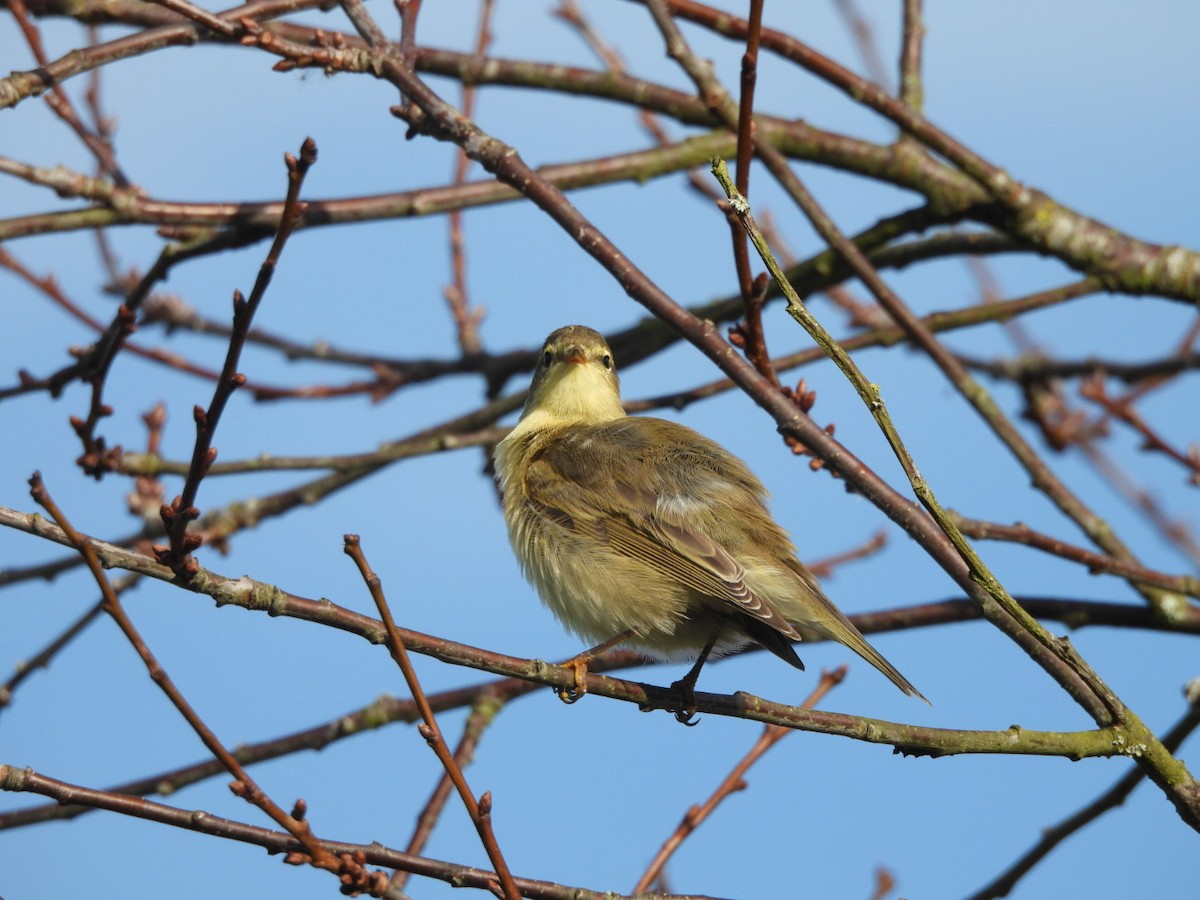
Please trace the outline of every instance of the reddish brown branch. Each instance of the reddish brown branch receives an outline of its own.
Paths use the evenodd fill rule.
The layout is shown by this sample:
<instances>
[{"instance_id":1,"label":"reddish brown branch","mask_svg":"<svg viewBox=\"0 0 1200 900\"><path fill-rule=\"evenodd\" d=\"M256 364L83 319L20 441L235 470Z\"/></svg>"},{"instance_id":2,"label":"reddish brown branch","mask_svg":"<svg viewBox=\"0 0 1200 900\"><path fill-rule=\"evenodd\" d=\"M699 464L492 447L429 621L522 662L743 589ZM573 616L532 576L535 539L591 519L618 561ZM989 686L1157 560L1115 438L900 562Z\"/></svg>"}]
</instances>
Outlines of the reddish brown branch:
<instances>
[{"instance_id":1,"label":"reddish brown branch","mask_svg":"<svg viewBox=\"0 0 1200 900\"><path fill-rule=\"evenodd\" d=\"M458 744L452 756L460 770L470 764L483 733L494 720L501 707L513 693L503 688L504 682L500 682L479 691L474 700ZM405 849L408 854L420 855L441 815L454 784L449 772L444 772L428 801L419 813L413 835ZM391 877L390 886L395 891L402 891L411 872L402 868L396 870ZM517 683L510 681L509 686Z\"/></svg>"},{"instance_id":2,"label":"reddish brown branch","mask_svg":"<svg viewBox=\"0 0 1200 900\"><path fill-rule=\"evenodd\" d=\"M155 802L78 786L47 777L30 769L0 764L0 790L41 794L61 804L80 804L220 838L262 847L272 854L287 854L291 859L304 851L304 846L291 834L272 831L210 814L201 810L182 809ZM383 846L377 842L366 845L322 840L321 846L326 853L350 860L361 866L404 867L416 874L442 881L457 887L469 887L488 890L495 883L496 875L485 870L403 853ZM532 900L635 900L626 896L524 878L516 879L523 896ZM636 900L706 900L701 895L653 895ZM386 889L385 884L364 886L361 890ZM348 893L354 890L354 885L346 885Z\"/></svg>"},{"instance_id":3,"label":"reddish brown branch","mask_svg":"<svg viewBox=\"0 0 1200 900\"><path fill-rule=\"evenodd\" d=\"M1173 576L1147 568L1133 561L1097 553L1033 530L1024 525L1008 526L955 515L955 521L964 534L974 538L1007 541L1030 546L1059 557L1086 565L1091 574L1108 573L1116 575L1132 582L1156 586L1166 590L1200 598L1200 578L1185 575Z\"/></svg>"},{"instance_id":4,"label":"reddish brown branch","mask_svg":"<svg viewBox=\"0 0 1200 900\"><path fill-rule=\"evenodd\" d=\"M460 350L464 357L480 353L482 349L479 333L479 326L483 316L481 307L472 309L468 295L466 244L463 226L463 213L461 209L450 210L448 217L452 280L444 292L456 330ZM473 58L478 63L484 59L492 38L490 27L493 10L493 0L484 0L481 6ZM452 181L455 186L464 185L472 161L461 147L456 154ZM462 114L469 118L473 117L477 95L476 89L469 83L464 82L462 90Z\"/></svg>"},{"instance_id":5,"label":"reddish brown branch","mask_svg":"<svg viewBox=\"0 0 1200 900\"><path fill-rule=\"evenodd\" d=\"M311 865L337 874L344 884L361 885L361 890L369 890L380 873L370 873L351 859L335 857L316 839L303 815L286 813L262 790L232 753L225 747L182 694L153 654L127 614L105 573L93 544L77 532L46 490L39 473L30 478L31 494L36 502L43 506L62 530L71 544L83 557L103 596L102 609L113 619L143 662L152 680L166 695L209 750L235 779L230 786L233 792L259 808L300 842Z\"/></svg>"},{"instance_id":6,"label":"reddish brown branch","mask_svg":"<svg viewBox=\"0 0 1200 900\"><path fill-rule=\"evenodd\" d=\"M77 136L93 155L102 171L110 176L119 188L130 188L131 184L116 161L111 144L102 136L92 132L82 121L63 88L58 83L51 83L45 97L47 103L54 112ZM49 63L42 44L39 30L29 18L25 0L9 0L8 6L40 68L45 69Z\"/></svg>"},{"instance_id":7,"label":"reddish brown branch","mask_svg":"<svg viewBox=\"0 0 1200 900\"><path fill-rule=\"evenodd\" d=\"M888 536L886 529L880 529L869 539L859 546L835 555L812 561L806 561L806 565L813 574L822 579L830 577L836 568L846 563L863 559L878 552L886 545Z\"/></svg>"},{"instance_id":8,"label":"reddish brown branch","mask_svg":"<svg viewBox=\"0 0 1200 900\"><path fill-rule=\"evenodd\" d=\"M310 137L301 145L299 158L285 154L288 176L288 188L282 217L270 250L260 268L248 299L235 290L233 302L233 328L223 368L208 408L195 407L196 436L190 468L181 495L162 507L161 513L169 545L155 548L160 561L187 576L195 572L195 563L190 553L202 544L202 537L188 531L189 524L201 515L195 504L200 484L217 457L212 441L225 405L236 389L244 385L246 380L236 369L255 313L269 285L282 250L304 210L299 194L305 175L317 159L317 147Z\"/></svg>"},{"instance_id":9,"label":"reddish brown branch","mask_svg":"<svg viewBox=\"0 0 1200 900\"><path fill-rule=\"evenodd\" d=\"M756 742L703 804L690 807L674 832L664 843L633 889L634 894L649 890L660 876L666 864L678 848L716 809L729 796L746 788L745 775L754 764L772 747L789 733L790 729L767 725ZM814 708L824 696L845 678L847 667L843 665L833 671L823 670L818 684L800 706L806 709Z\"/></svg>"},{"instance_id":10,"label":"reddish brown branch","mask_svg":"<svg viewBox=\"0 0 1200 900\"><path fill-rule=\"evenodd\" d=\"M1179 462L1190 472L1189 481L1193 486L1200 486L1200 445L1192 444L1186 453L1174 447L1163 438L1147 423L1128 398L1113 398L1106 392L1104 374L1098 371L1080 384L1080 394L1101 406L1108 414L1130 426L1143 437L1143 450L1159 452Z\"/></svg>"},{"instance_id":11,"label":"reddish brown branch","mask_svg":"<svg viewBox=\"0 0 1200 900\"><path fill-rule=\"evenodd\" d=\"M1092 442L1087 442L1080 445L1085 457L1096 469L1099 474L1158 530L1166 540L1175 545L1196 567L1200 569L1200 544L1187 521L1179 518L1172 518L1164 509L1152 492L1137 482L1122 469L1115 461Z\"/></svg>"},{"instance_id":12,"label":"reddish brown branch","mask_svg":"<svg viewBox=\"0 0 1200 900\"><path fill-rule=\"evenodd\" d=\"M739 189L743 195L749 197L751 162L753 158L755 133L754 118L754 96L757 77L757 64L763 0L749 0L749 26L745 49L741 59L740 90L736 128L737 142L735 177ZM736 219L727 209L727 218L730 229L738 283L745 310L745 325L742 333L746 341L746 349L753 362L767 358L761 319L762 295L767 280L763 279L760 285L756 285L751 270L747 238ZM705 96L706 105L713 107L713 101Z\"/></svg>"},{"instance_id":13,"label":"reddish brown branch","mask_svg":"<svg viewBox=\"0 0 1200 900\"><path fill-rule=\"evenodd\" d=\"M520 900L520 894L498 844L491 823L491 794L487 791L477 800L467 783L458 760L450 750L413 667L403 640L395 624L379 578L371 568L362 550L358 535L347 534L344 539L346 552L356 564L375 602L386 632L389 651L402 673L423 720L419 730L438 758L458 793L479 835L481 841L497 873L498 887L505 900Z\"/></svg>"},{"instance_id":14,"label":"reddish brown branch","mask_svg":"<svg viewBox=\"0 0 1200 900\"><path fill-rule=\"evenodd\" d=\"M366 10L362 0L339 0L340 5L355 28L366 43L370 47L386 51L389 47L389 42L386 35L373 18ZM411 42L411 34L407 37Z\"/></svg>"},{"instance_id":15,"label":"reddish brown branch","mask_svg":"<svg viewBox=\"0 0 1200 900\"><path fill-rule=\"evenodd\" d=\"M712 65L698 60L691 55L664 5L658 0L648 0L647 5L665 39L668 54L679 62L695 83L699 96L714 117L738 136L736 174L739 190L749 190L750 166L757 144L758 137L753 114L754 90L757 77L757 63L762 7L760 0L750 0L750 18L741 66L741 94L739 103L735 106L717 80ZM733 210L726 204L722 204L730 228L735 266L744 319L730 331L730 342L743 349L749 361L774 388L780 387L777 375L771 366L761 319L769 279L764 274L755 279L751 272L747 239Z\"/></svg>"}]
</instances>

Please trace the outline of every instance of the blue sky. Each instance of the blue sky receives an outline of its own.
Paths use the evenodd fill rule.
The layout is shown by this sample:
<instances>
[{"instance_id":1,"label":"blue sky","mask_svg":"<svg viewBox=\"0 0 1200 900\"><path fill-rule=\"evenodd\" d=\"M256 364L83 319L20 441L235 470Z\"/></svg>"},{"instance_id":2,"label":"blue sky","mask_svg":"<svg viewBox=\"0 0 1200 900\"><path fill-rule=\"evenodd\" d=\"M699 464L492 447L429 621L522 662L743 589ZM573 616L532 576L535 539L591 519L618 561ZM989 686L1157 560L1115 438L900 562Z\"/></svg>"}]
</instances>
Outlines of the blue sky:
<instances>
[{"instance_id":1,"label":"blue sky","mask_svg":"<svg viewBox=\"0 0 1200 900\"><path fill-rule=\"evenodd\" d=\"M956 2L927 2L926 107L929 118L982 155L1071 207L1146 240L1200 247L1199 9L1194 3ZM1128 770L1127 762L987 757L904 759L879 746L797 732L774 749L669 866L670 888L726 897L869 897L876 866L892 871L905 898L961 897L985 884L1051 825L1092 799ZM272 60L250 49L195 46L154 54L106 69L103 90L123 167L151 196L182 200L274 199L283 192L282 154L312 135L321 150L304 192L314 200L446 183L454 160L447 144L405 139L388 85L361 77L271 73ZM394 465L351 489L236 537L227 557L204 551L203 564L371 613L371 600L340 545L343 533L358 532L403 626L518 656L561 659L579 650L519 576L479 450L464 450ZM705 715L697 729L594 697L568 708L542 690L511 704L487 733L468 781L494 795L497 836L516 874L626 893L689 805L703 800L758 736L757 725ZM207 599L148 582L128 596L129 612L190 700L227 744L257 741L335 718L405 686L383 649L304 623L214 607ZM841 646L805 647L806 675L761 654L707 667L699 687L799 702L822 667L852 666L825 709L947 728L1087 729L1089 719L1006 638L982 623L879 636L872 641L934 704L909 701ZM301 232L292 239L255 324L295 339L399 357L452 356L457 348L441 292L449 277L444 219L419 219ZM109 622L100 620L0 713L0 760L85 786L104 786L203 758L204 751ZM332 896L328 875L284 866L257 850L103 813L0 834L0 894L9 899L58 895L82 882L92 898L143 896ZM841 552L886 527L888 548L866 563L839 568L826 590L849 613L958 596L953 583L873 507L785 451L769 418L742 396L723 395L675 416L744 456L772 491L773 508L808 560ZM549 330L573 321L615 331L645 314L541 212L507 205L466 214L472 300L487 309L481 338L492 352L535 346ZM1017 521L1083 543L930 365L910 352L861 353L925 476L946 507L1001 522ZM440 769L415 730L400 725L255 768L254 775L285 806L302 794L319 836L401 846ZM1125 805L1061 846L1019 885L1018 898L1118 893L1180 897L1196 889L1195 839L1158 790L1143 784ZM216 438L221 457L361 452L480 405L480 381L465 377L385 399L263 403L235 396ZM726 224L676 178L578 193L571 199L674 298L691 305L733 292ZM87 391L75 384L52 404L41 395L0 402L0 504L32 511L24 482L35 467L80 529L109 538L132 530L123 479L85 480L67 417L86 410ZM535 165L646 147L629 109L593 100L579 106L539 93L484 89L478 119ZM1102 296L1028 318L1033 337L1050 353L1139 361L1164 354L1196 315L1180 303ZM1122 699L1160 734L1183 713L1182 685L1198 675L1194 639L1091 628L1071 638ZM177 460L191 453L191 406L209 402L210 385L123 354L109 379L109 442L142 447L141 414L161 399L170 410L163 454ZM89 332L1 270L0 383L56 369ZM79 573L4 589L0 679L96 599L95 585ZM894 132L806 74L768 56L759 77L759 108L880 142ZM982 555L1012 593L1136 602L1128 585L1027 550L983 543ZM113 313L90 236L75 234L12 241L5 247L36 272L54 271L67 293L102 320ZM837 423L837 437L899 488L904 479L871 418L830 363L802 371L819 395L814 417ZM550 4L499 0L493 53L594 66L575 34L544 13ZM86 154L38 100L0 112L0 156L90 172ZM248 291L265 248L257 247L180 266L164 287L212 318L228 317L232 289ZM1152 568L1196 573L1076 457L1050 461ZM639 4L583 4L640 75L689 90ZM804 164L796 169L846 232L914 204L913 196ZM767 21L858 70L858 54L830 4L767 3ZM962 263L944 262L886 276L919 312L967 306L976 290ZM1196 495L1176 465L1139 453L1137 439L1118 432L1111 446L1171 513L1198 529ZM627 399L676 391L715 377L710 363L689 346L622 372ZM1196 440L1194 378L1153 395L1141 411L1178 446ZM268 350L248 348L241 370L266 383L309 384L360 378L356 370L287 362ZM421 42L464 49L474 42L476 3L425 4ZM1006 257L994 263L1005 297L1054 286L1073 277L1052 261ZM427 853L481 867L487 862L464 812L452 803ZM209 478L199 496L205 510L304 481L302 474ZM760 170L751 188L800 256L819 248L812 233ZM217 778L165 801L266 825ZM219 368L221 342L147 327L137 338ZM0 217L74 206L5 176ZM124 228L110 236L125 265L148 269L161 242L149 228ZM0 532L0 568L59 558L60 550L18 533ZM898 41L899 4L863 3L889 65ZM418 658L418 672L429 692L478 682L479 674ZM999 328L950 336L951 347L984 356L1013 353ZM685 33L734 85L738 49L689 27ZM776 353L809 345L778 304L766 316ZM32 66L16 28L4 17L0 37L5 70ZM52 58L81 44L79 26L47 21L42 28ZM683 667L657 665L632 677L664 685ZM448 885L414 880L413 897L450 897ZM988 384L1015 417L1020 399L1010 386ZM839 334L843 317L820 299L814 311ZM337 11L304 17L332 30L346 27ZM387 31L396 31L391 6L371 3ZM1194 739L1181 754L1195 774L1200 762ZM457 103L457 87L435 78L433 88ZM462 712L440 719L453 741Z\"/></svg>"}]
</instances>

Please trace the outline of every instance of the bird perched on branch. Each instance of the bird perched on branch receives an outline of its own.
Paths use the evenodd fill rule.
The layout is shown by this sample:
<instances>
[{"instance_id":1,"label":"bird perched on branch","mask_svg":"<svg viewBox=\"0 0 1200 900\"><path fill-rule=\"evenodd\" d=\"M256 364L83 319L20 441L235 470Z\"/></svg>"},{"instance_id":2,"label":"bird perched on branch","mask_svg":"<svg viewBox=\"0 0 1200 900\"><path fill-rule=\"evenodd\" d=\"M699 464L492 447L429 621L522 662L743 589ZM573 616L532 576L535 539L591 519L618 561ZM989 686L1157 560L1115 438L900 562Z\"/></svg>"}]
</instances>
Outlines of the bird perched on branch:
<instances>
[{"instance_id":1,"label":"bird perched on branch","mask_svg":"<svg viewBox=\"0 0 1200 900\"><path fill-rule=\"evenodd\" d=\"M496 449L495 460L511 544L523 570L543 600L568 629L598 645L565 663L575 670L575 689L559 692L570 703L586 692L587 663L596 653L622 642L661 658L696 658L693 668L675 686L684 700L676 716L686 722L694 711L694 686L705 660L755 642L798 669L804 668L793 647L804 629L848 646L890 679L903 693L925 699L910 682L871 646L822 591L814 577L797 558L789 536L769 515L764 487L742 461L711 440L680 423L625 415L612 351L600 332L575 324L554 331L544 342L522 418Z\"/></svg>"}]
</instances>

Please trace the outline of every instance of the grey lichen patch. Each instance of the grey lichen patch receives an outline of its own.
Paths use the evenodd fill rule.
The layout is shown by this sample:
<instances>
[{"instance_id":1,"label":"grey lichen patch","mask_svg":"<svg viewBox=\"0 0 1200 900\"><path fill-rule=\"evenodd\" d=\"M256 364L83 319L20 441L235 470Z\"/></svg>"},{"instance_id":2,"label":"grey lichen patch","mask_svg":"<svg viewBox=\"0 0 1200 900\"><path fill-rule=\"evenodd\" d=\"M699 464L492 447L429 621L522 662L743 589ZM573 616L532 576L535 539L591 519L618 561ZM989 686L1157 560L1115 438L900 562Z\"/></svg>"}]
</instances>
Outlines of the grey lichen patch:
<instances>
[{"instance_id":1,"label":"grey lichen patch","mask_svg":"<svg viewBox=\"0 0 1200 900\"><path fill-rule=\"evenodd\" d=\"M340 723L344 734L351 734L361 731L377 729L392 722L394 718L388 711L394 699L391 695L383 694L363 709L360 716L342 718Z\"/></svg>"},{"instance_id":2,"label":"grey lichen patch","mask_svg":"<svg viewBox=\"0 0 1200 900\"><path fill-rule=\"evenodd\" d=\"M26 777L32 773L32 769L27 768L23 769L8 765L0 765L0 790L13 791L23 791Z\"/></svg>"},{"instance_id":3,"label":"grey lichen patch","mask_svg":"<svg viewBox=\"0 0 1200 900\"><path fill-rule=\"evenodd\" d=\"M1118 733L1114 735L1111 743L1116 755L1128 756L1133 758L1137 758L1145 755L1148 750L1148 746L1144 743L1129 743L1124 734Z\"/></svg>"},{"instance_id":4,"label":"grey lichen patch","mask_svg":"<svg viewBox=\"0 0 1200 900\"><path fill-rule=\"evenodd\" d=\"M1178 626L1183 624L1188 620L1190 612L1190 605L1186 597L1176 592L1163 591L1158 594L1156 612L1163 620L1169 624Z\"/></svg>"},{"instance_id":5,"label":"grey lichen patch","mask_svg":"<svg viewBox=\"0 0 1200 900\"><path fill-rule=\"evenodd\" d=\"M285 594L275 585L254 580L245 575L238 579L229 581L227 591L234 597L230 601L246 609L266 611L270 616L277 616L286 612Z\"/></svg>"}]
</instances>

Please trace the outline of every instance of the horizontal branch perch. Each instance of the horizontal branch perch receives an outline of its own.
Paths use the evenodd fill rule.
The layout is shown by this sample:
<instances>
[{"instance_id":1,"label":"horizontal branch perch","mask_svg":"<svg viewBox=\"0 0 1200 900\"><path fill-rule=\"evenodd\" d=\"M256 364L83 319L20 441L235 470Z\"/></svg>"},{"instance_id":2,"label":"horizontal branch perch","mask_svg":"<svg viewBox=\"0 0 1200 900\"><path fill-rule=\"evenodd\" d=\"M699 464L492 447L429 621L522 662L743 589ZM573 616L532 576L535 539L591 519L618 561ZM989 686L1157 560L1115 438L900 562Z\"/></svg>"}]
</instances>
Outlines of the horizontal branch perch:
<instances>
[{"instance_id":1,"label":"horizontal branch perch","mask_svg":"<svg viewBox=\"0 0 1200 900\"><path fill-rule=\"evenodd\" d=\"M186 810L139 798L99 791L66 783L20 767L0 764L0 791L39 793L65 804L82 804L197 832L263 847L273 854L303 852L303 847L292 835L227 819L198 810ZM370 865L399 868L461 887L489 888L496 878L495 874L486 870L454 864L391 849L376 843L364 845L322 840L323 848L336 855L361 853L364 861ZM620 900L621 895L517 877L516 882L524 897L545 900ZM639 896L639 900L704 900L696 895L652 894Z\"/></svg>"},{"instance_id":2,"label":"horizontal branch perch","mask_svg":"<svg viewBox=\"0 0 1200 900\"><path fill-rule=\"evenodd\" d=\"M732 695L696 693L697 711L889 745L904 755L939 756L966 753L993 753L1064 756L1070 759L1138 754L1141 748L1127 742L1119 726L1079 732L1029 731L1016 726L1000 731L973 731L932 728L799 708L740 693ZM293 595L272 584L256 581L246 576L233 579L200 567L183 588L212 597L220 605L231 605L328 625L381 645L387 640L383 623L325 600L313 600ZM565 689L574 685L575 671L542 661L513 657L404 629L399 630L408 649L449 663ZM589 673L587 692L633 703L646 710L668 708L678 697L669 689ZM118 568L174 583L174 572L147 556L84 536L106 568ZM69 543L62 530L40 515L22 513L0 505L0 524L61 544Z\"/></svg>"}]
</instances>

